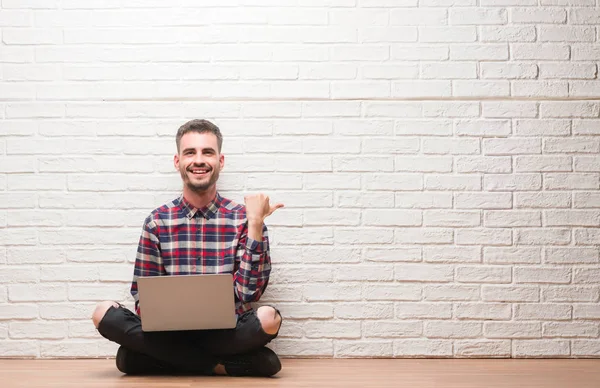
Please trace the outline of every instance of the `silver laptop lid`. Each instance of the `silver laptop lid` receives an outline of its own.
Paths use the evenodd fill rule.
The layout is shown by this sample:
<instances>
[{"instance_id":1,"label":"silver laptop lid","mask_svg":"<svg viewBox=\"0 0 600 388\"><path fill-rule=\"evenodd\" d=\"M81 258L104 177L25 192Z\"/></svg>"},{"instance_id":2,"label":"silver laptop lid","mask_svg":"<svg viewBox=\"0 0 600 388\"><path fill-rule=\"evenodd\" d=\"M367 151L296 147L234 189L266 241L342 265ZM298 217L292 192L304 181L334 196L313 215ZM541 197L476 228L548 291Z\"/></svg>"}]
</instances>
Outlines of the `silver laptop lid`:
<instances>
[{"instance_id":1,"label":"silver laptop lid","mask_svg":"<svg viewBox=\"0 0 600 388\"><path fill-rule=\"evenodd\" d=\"M210 274L208 275L185 275L138 277L138 283L139 301L140 305L143 331L207 330L235 328L237 321L235 311L233 276L229 274Z\"/></svg>"}]
</instances>

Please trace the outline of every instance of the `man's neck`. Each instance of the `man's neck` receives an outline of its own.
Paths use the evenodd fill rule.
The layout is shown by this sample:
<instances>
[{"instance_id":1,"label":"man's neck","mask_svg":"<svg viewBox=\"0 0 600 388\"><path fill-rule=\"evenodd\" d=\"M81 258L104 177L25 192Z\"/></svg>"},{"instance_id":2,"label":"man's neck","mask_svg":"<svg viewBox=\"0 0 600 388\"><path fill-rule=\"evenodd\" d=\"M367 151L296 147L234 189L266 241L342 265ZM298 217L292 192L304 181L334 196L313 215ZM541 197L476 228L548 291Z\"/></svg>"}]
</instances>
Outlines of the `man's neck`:
<instances>
[{"instance_id":1,"label":"man's neck","mask_svg":"<svg viewBox=\"0 0 600 388\"><path fill-rule=\"evenodd\" d=\"M193 191L186 187L184 187L183 191L183 195L186 200L193 206L198 209L204 208L214 200L216 196L217 192L216 187L213 187L205 191L201 192L197 192Z\"/></svg>"}]
</instances>

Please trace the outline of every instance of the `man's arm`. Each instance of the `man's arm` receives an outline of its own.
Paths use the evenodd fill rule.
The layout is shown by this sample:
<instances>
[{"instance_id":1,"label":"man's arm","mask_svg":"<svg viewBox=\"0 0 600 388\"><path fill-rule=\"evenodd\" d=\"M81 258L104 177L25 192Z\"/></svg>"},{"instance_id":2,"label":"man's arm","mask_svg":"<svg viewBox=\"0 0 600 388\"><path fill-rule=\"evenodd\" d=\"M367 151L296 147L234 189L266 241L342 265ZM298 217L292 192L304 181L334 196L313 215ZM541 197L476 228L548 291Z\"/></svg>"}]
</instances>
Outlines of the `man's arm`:
<instances>
[{"instance_id":1,"label":"man's arm","mask_svg":"<svg viewBox=\"0 0 600 388\"><path fill-rule=\"evenodd\" d=\"M271 264L267 228L264 223L264 219L283 206L283 204L277 204L272 207L269 203L269 198L263 194L250 195L245 197L246 213L247 222L244 226L239 242L237 253L239 260L239 268L234 275L234 279L236 294L237 298L244 303L247 303L259 300L267 286L271 269Z\"/></svg>"},{"instance_id":2,"label":"man's arm","mask_svg":"<svg viewBox=\"0 0 600 388\"><path fill-rule=\"evenodd\" d=\"M258 241L248 236L249 227L245 224L238 244L237 255L239 262L239 268L234 274L234 280L236 295L238 299L244 303L258 301L264 292L268 283L271 267L271 262L269 252L269 245L266 225L261 231L261 239Z\"/></svg>"},{"instance_id":3,"label":"man's arm","mask_svg":"<svg viewBox=\"0 0 600 388\"><path fill-rule=\"evenodd\" d=\"M134 274L131 289L131 293L135 301L135 309L137 314L140 315L140 311L137 281L138 277L143 276L156 276L165 274L164 266L160 252L160 246L158 236L158 228L154 220L149 216L145 221L139 241L134 269Z\"/></svg>"}]
</instances>

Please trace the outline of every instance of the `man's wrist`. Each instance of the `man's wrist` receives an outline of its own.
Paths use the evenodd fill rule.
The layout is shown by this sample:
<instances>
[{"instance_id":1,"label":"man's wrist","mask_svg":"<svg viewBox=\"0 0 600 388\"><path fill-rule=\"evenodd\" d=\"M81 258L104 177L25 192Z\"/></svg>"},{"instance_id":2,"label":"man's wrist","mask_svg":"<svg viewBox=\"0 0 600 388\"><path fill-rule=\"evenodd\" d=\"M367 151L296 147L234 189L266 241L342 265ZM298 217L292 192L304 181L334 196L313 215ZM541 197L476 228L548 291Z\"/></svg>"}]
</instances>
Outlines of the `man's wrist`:
<instances>
[{"instance_id":1,"label":"man's wrist","mask_svg":"<svg viewBox=\"0 0 600 388\"><path fill-rule=\"evenodd\" d=\"M262 233L263 229L263 224L262 220L250 219L248 221L248 237L252 238L254 240L258 241L262 241L263 237Z\"/></svg>"},{"instance_id":2,"label":"man's wrist","mask_svg":"<svg viewBox=\"0 0 600 388\"><path fill-rule=\"evenodd\" d=\"M258 227L262 229L262 228L264 221L265 220L259 219L248 219L248 227L250 228L254 228Z\"/></svg>"}]
</instances>

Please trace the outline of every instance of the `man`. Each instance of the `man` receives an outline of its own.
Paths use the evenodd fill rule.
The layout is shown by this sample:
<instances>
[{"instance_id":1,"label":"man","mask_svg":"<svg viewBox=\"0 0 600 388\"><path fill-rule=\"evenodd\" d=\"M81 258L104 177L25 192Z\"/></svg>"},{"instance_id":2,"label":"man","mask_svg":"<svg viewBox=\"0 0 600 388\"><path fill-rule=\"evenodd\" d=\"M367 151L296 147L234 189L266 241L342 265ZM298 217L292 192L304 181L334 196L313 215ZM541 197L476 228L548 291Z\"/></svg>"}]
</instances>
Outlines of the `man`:
<instances>
[{"instance_id":1,"label":"man","mask_svg":"<svg viewBox=\"0 0 600 388\"><path fill-rule=\"evenodd\" d=\"M91 318L102 336L121 345L116 356L117 369L126 374L170 374L174 373L215 374L237 376L272 376L282 368L277 355L264 346L277 336L282 318L277 309L265 305L254 311L249 303L258 301L267 287L271 267L267 229L263 221L283 204L270 205L268 197L262 194L245 196L245 206L238 205L218 194L216 184L224 164L224 156L221 152L222 136L218 127L207 120L192 120L180 127L176 135L177 153L174 158L174 166L180 173L184 184L182 196L152 211L145 221L137 252L131 292L135 300L136 314L115 302L108 301L99 303ZM163 332L143 332L141 328L143 312L137 293L137 277L142 276L208 274L233 273L237 320L236 329ZM194 303L193 294L186 303Z\"/></svg>"}]
</instances>

